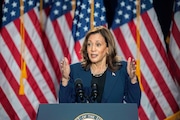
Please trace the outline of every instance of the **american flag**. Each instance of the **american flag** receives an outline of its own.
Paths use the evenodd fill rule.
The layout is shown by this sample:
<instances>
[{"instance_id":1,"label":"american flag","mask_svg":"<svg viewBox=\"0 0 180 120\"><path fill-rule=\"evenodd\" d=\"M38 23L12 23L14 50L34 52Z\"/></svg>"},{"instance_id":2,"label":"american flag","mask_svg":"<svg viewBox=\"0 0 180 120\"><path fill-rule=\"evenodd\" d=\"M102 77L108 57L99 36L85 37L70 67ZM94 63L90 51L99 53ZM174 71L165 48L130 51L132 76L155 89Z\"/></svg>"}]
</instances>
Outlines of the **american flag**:
<instances>
[{"instance_id":1,"label":"american flag","mask_svg":"<svg viewBox=\"0 0 180 120\"><path fill-rule=\"evenodd\" d=\"M136 29L139 24L140 42L140 77L140 81L142 85L142 91L141 104L138 110L139 115L139 119L144 120L162 120L175 113L180 109L180 92L173 79L169 71L168 66L167 50L166 49L163 35L160 27L158 21L155 11L152 5L152 0L141 0L140 6L141 8L140 18L138 22L136 11L136 5L139 3L135 0L118 0L118 6L116 10L116 14L111 28L114 36L115 36L118 49L118 54L122 56L126 61L129 56L131 56L137 59L137 53L138 55L137 48Z\"/></svg>"},{"instance_id":2,"label":"american flag","mask_svg":"<svg viewBox=\"0 0 180 120\"><path fill-rule=\"evenodd\" d=\"M177 85L179 85L180 87L180 73L179 75L180 71L180 0L175 0L174 3L174 10L173 15L172 22L170 30L170 36L169 51L170 67L172 69L170 69L172 73L175 80L176 82L177 80Z\"/></svg>"},{"instance_id":3,"label":"american flag","mask_svg":"<svg viewBox=\"0 0 180 120\"><path fill-rule=\"evenodd\" d=\"M101 25L106 26L106 11L104 5L103 0L94 0L94 10L91 7L91 0L77 0L76 3L76 7L75 14L73 22L72 34L73 36L72 40L74 40L75 46L74 44L74 49L76 53L77 57L76 59L77 61L81 60L80 49L84 39L85 35L90 29L91 25L90 24L92 21L94 26L99 26ZM95 20L91 21L91 10L93 10L94 11L93 15Z\"/></svg>"},{"instance_id":4,"label":"american flag","mask_svg":"<svg viewBox=\"0 0 180 120\"><path fill-rule=\"evenodd\" d=\"M72 10L72 5L70 0L42 0L41 2L38 0L5 0L3 6L3 11L2 24L0 36L0 67L1 65L0 74L0 120L35 120L38 108L40 103L58 103L58 94L60 78L61 75L59 65L58 63L61 57L69 54L65 48L66 42L65 29L70 34L68 30L70 29L71 23L73 19ZM24 90L24 95L20 95L19 91L21 72L21 56L26 64L27 78L23 80ZM24 37L24 47L23 51L21 50L22 44L22 33ZM20 16L23 10L23 15L20 20ZM23 25L24 32L22 32L22 27Z\"/></svg>"},{"instance_id":5,"label":"american flag","mask_svg":"<svg viewBox=\"0 0 180 120\"><path fill-rule=\"evenodd\" d=\"M59 68L57 68L58 64L59 61L63 59L64 56L68 57L70 64L72 61L71 57L74 55L74 41L71 40L72 34L72 27L74 14L74 10L72 10L72 0L54 0L49 17L46 24L45 32L47 36L50 43L50 47L53 54L54 52L54 56L51 56L53 61L52 62L52 63L55 69L56 67L58 72L59 70L60 72Z\"/></svg>"}]
</instances>

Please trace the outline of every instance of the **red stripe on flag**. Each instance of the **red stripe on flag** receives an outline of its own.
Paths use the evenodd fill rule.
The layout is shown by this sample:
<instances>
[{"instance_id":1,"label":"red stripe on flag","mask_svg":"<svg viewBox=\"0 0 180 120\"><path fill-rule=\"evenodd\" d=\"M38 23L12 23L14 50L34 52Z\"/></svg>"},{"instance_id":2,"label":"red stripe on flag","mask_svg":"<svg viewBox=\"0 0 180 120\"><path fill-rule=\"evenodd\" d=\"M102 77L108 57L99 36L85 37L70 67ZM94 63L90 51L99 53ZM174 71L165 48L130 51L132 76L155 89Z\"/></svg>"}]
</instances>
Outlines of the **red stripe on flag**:
<instances>
[{"instance_id":1,"label":"red stripe on flag","mask_svg":"<svg viewBox=\"0 0 180 120\"><path fill-rule=\"evenodd\" d=\"M12 106L8 100L8 98L7 98L5 93L3 91L1 87L0 88L0 94L1 92L0 97L0 102L3 107L7 113L10 119L13 120L20 120L20 119L14 110ZM1 59L1 54L0 57Z\"/></svg>"},{"instance_id":2,"label":"red stripe on flag","mask_svg":"<svg viewBox=\"0 0 180 120\"><path fill-rule=\"evenodd\" d=\"M23 108L24 108L24 111L25 109L30 118L35 118L36 114L36 112L33 107L32 105L26 96L27 95L24 95L20 96L19 93L19 84L17 83L15 78L12 73L3 57L1 55L0 53L1 65L2 63L1 67L2 71L7 79L7 83L8 81L11 86L14 92L21 103Z\"/></svg>"},{"instance_id":3,"label":"red stripe on flag","mask_svg":"<svg viewBox=\"0 0 180 120\"><path fill-rule=\"evenodd\" d=\"M119 45L123 51L122 51L124 54L126 58L126 60L129 56L128 55L132 56L132 54L128 46L127 45L123 35L122 34L120 29L117 29L113 30L113 31L117 39L117 41L119 44ZM151 102L151 100L155 101L151 103L153 105L151 106L156 106L156 109L164 115L158 117L160 118L164 118L165 116L161 108L159 105L158 103L157 105L157 100L155 96L153 94L150 88L146 82L145 78L144 78L142 73L141 72L142 76L141 74L142 80L143 82L142 83L143 87L148 94L148 97ZM132 34L133 35L135 40L136 33L135 29L136 30L135 24L132 23L134 22L129 22L128 24Z\"/></svg>"},{"instance_id":4,"label":"red stripe on flag","mask_svg":"<svg viewBox=\"0 0 180 120\"><path fill-rule=\"evenodd\" d=\"M144 89L144 91L147 96L149 100L151 105L155 112L153 113L159 113L157 114L156 114L159 119L160 120L165 118L166 116L163 111L160 105L160 103L158 103L157 99L154 95L154 94L151 89L148 83L147 84L147 80L145 80L145 78L143 74L141 74L143 87ZM141 117L143 117L142 115Z\"/></svg>"},{"instance_id":5,"label":"red stripe on flag","mask_svg":"<svg viewBox=\"0 0 180 120\"><path fill-rule=\"evenodd\" d=\"M170 46L168 55L170 64L170 69L171 73L173 76L174 80L176 80L176 83L177 81L180 86L180 66L179 68L178 64L180 61L177 60L178 58L179 51L176 51L176 49L180 49L180 32L177 25L179 23L175 23L179 21L175 20L174 19L173 17L172 24L172 25L170 37L170 43L168 43L172 46ZM175 44L176 46L171 45L171 42Z\"/></svg>"},{"instance_id":6,"label":"red stripe on flag","mask_svg":"<svg viewBox=\"0 0 180 120\"><path fill-rule=\"evenodd\" d=\"M59 60L58 62L55 56L55 52L54 54L53 49L51 46L49 41L50 41L47 36L45 32L43 30L43 35L40 36L46 52L49 59L49 61L51 64L55 73L57 81L59 82L57 83L60 83L61 71L60 73ZM44 11L47 17L49 15L51 11L49 10L51 10L49 6L48 9L47 7Z\"/></svg>"},{"instance_id":7,"label":"red stripe on flag","mask_svg":"<svg viewBox=\"0 0 180 120\"><path fill-rule=\"evenodd\" d=\"M71 13L72 12L69 12L64 15L68 24L69 29L72 30L73 22L69 22L72 21L73 21L73 19Z\"/></svg>"},{"instance_id":8,"label":"red stripe on flag","mask_svg":"<svg viewBox=\"0 0 180 120\"><path fill-rule=\"evenodd\" d=\"M165 118L165 115L162 109L158 103L156 98L153 93L150 87L147 83L146 80L147 82L147 80L142 73L141 71L141 75L142 83L145 93L146 93L149 100L150 102L151 100L151 104L153 107L155 112L159 112L159 114L157 116L160 118ZM146 60L150 58L148 57L151 57L148 50L147 49L144 44L144 40L143 42L142 38L140 38L141 41L140 50L142 54L142 55L145 59L145 61L149 62L151 62ZM131 33L134 38L134 40L136 40L136 26L133 21L132 21L128 23L128 25L130 29ZM136 42L137 44L137 41L135 41ZM147 53L149 54L144 54ZM150 65L149 68L151 67ZM148 55L150 56L147 56Z\"/></svg>"},{"instance_id":9,"label":"red stripe on flag","mask_svg":"<svg viewBox=\"0 0 180 120\"><path fill-rule=\"evenodd\" d=\"M68 47L65 42L65 40L61 31L63 31L59 29L61 28L57 26L59 26L57 21L56 20L52 22L54 29L55 32L58 40L60 40L58 42L61 47L61 48L63 52L64 56L66 56L66 57L70 55ZM71 59L69 59L70 64L71 63Z\"/></svg>"},{"instance_id":10,"label":"red stripe on flag","mask_svg":"<svg viewBox=\"0 0 180 120\"><path fill-rule=\"evenodd\" d=\"M119 29L114 29L113 32L120 47L123 51L122 51L124 54L126 58L126 59L131 56L132 58L132 54L129 48L123 35L121 31L121 29L117 28Z\"/></svg>"},{"instance_id":11,"label":"red stripe on flag","mask_svg":"<svg viewBox=\"0 0 180 120\"><path fill-rule=\"evenodd\" d=\"M60 82L60 80L61 74L59 66L59 62L56 58L55 53L53 51L52 45L51 47L49 40L50 41L47 37L47 36L43 31L43 35L41 36L40 36L42 40L43 45L49 59L49 61L51 64L55 73L57 81L58 81L59 84Z\"/></svg>"},{"instance_id":12,"label":"red stripe on flag","mask_svg":"<svg viewBox=\"0 0 180 120\"><path fill-rule=\"evenodd\" d=\"M144 120L149 120L149 119L144 111L145 110L141 107L143 106L139 106L138 111L138 116L142 116L141 119Z\"/></svg>"},{"instance_id":13,"label":"red stripe on flag","mask_svg":"<svg viewBox=\"0 0 180 120\"><path fill-rule=\"evenodd\" d=\"M16 48L16 45L15 47L13 40L12 42L12 38L8 35L10 34L6 31L5 27L4 29L2 29L3 34L2 35L3 39L4 37L5 42L9 49L13 54L12 54L20 69L21 62L20 64L20 54ZM28 70L28 65L26 70L27 70L28 77L27 80L34 92L39 100L40 101L46 103L47 103L47 101L44 95L41 91L37 83L31 74L29 68Z\"/></svg>"},{"instance_id":14,"label":"red stripe on flag","mask_svg":"<svg viewBox=\"0 0 180 120\"><path fill-rule=\"evenodd\" d=\"M162 42L159 41L161 41L154 27L152 22L147 13L140 15L143 17L141 17L144 23L144 25L145 25L148 32L151 37L151 39L154 43L159 52L165 63L166 64L168 64L167 55L167 51L166 53L164 46L163 48Z\"/></svg>"},{"instance_id":15,"label":"red stripe on flag","mask_svg":"<svg viewBox=\"0 0 180 120\"><path fill-rule=\"evenodd\" d=\"M176 112L178 108L178 105L173 96L169 88L165 82L163 77L162 77L161 73L154 62L150 54L143 41L141 39L141 52L144 57L144 58L148 58L149 59L145 59L146 63L148 66L148 67L151 71L151 72L153 75L155 79L158 84L159 88L160 87L163 94L171 107L174 112ZM167 98L172 98L170 99Z\"/></svg>"},{"instance_id":16,"label":"red stripe on flag","mask_svg":"<svg viewBox=\"0 0 180 120\"><path fill-rule=\"evenodd\" d=\"M44 46L46 52L49 59L49 61L51 64L55 73L57 81L58 81L59 84L60 82L61 72L60 71L59 62L57 60L53 51L53 49L50 44L48 39L45 33L44 32L44 37L41 36L42 42Z\"/></svg>"},{"instance_id":17,"label":"red stripe on flag","mask_svg":"<svg viewBox=\"0 0 180 120\"><path fill-rule=\"evenodd\" d=\"M73 25L73 18L71 12L72 11L69 12L65 14L64 15L64 16L66 20L70 31L67 32L70 32L72 33L72 30L71 32ZM72 58L71 54L68 54L67 58L68 58L69 63L72 63L71 56Z\"/></svg>"},{"instance_id":18,"label":"red stripe on flag","mask_svg":"<svg viewBox=\"0 0 180 120\"><path fill-rule=\"evenodd\" d=\"M180 48L180 32L177 26L175 21L172 22L174 22L172 26L172 29L171 34L173 35L174 39L175 40L178 47Z\"/></svg>"},{"instance_id":19,"label":"red stripe on flag","mask_svg":"<svg viewBox=\"0 0 180 120\"><path fill-rule=\"evenodd\" d=\"M31 52L32 56L34 59L35 62L36 60L36 64L44 78L44 79L47 83L47 84L51 90L55 97L56 99L57 97L55 90L53 81L45 65L38 52L38 51L36 50L40 48L36 48L32 42L33 41L28 34L26 30L25 32L25 45L26 43L28 50L29 48L29 52ZM29 11L28 13L31 19L31 22L35 25L34 28L36 28L36 32L37 32L40 37L42 33L41 34L41 30L40 23L37 24L37 22L39 22L37 18L34 16L36 15L33 10ZM20 21L15 21L17 22L14 22L19 32L20 32L20 28L19 26L20 22L19 24ZM43 40L38 40L41 41Z\"/></svg>"},{"instance_id":20,"label":"red stripe on flag","mask_svg":"<svg viewBox=\"0 0 180 120\"><path fill-rule=\"evenodd\" d=\"M83 59L82 58L81 53L80 55L81 46L79 41L76 41L74 47L74 49L79 60Z\"/></svg>"},{"instance_id":21,"label":"red stripe on flag","mask_svg":"<svg viewBox=\"0 0 180 120\"><path fill-rule=\"evenodd\" d=\"M169 61L172 61L170 62L174 64L171 64L170 68L172 68L170 70L172 75L173 75L174 80L178 80L177 81L180 86L180 69L176 63L178 61L175 61L172 55L174 53L170 53L169 51L168 55L169 57Z\"/></svg>"},{"instance_id":22,"label":"red stripe on flag","mask_svg":"<svg viewBox=\"0 0 180 120\"><path fill-rule=\"evenodd\" d=\"M165 97L174 113L179 110L178 104L177 103L169 88L165 82L165 81L161 73L154 62L145 45L143 41L141 41L141 50L142 54L147 56L149 57L144 57L149 59L145 59L147 64L149 67L155 78ZM162 44L161 45L160 39L157 34L153 26L152 22L147 14L143 14L142 17L143 21L145 21L145 24L148 31L152 39L156 46L156 47L160 53L161 57L162 57L165 64L166 65L168 65L167 53L165 51ZM154 71L155 69L156 71L156 72ZM169 72L168 70L167 72ZM155 67L152 67L153 66ZM170 98L172 99L169 99Z\"/></svg>"}]
</instances>

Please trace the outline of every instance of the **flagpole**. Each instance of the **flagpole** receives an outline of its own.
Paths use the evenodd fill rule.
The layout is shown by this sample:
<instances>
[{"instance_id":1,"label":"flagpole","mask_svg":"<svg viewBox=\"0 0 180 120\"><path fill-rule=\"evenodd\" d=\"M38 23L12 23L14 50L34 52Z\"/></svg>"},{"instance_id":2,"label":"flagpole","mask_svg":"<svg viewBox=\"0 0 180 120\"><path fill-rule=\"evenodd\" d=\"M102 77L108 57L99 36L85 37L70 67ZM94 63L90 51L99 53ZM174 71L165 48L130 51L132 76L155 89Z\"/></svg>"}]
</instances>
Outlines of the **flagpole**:
<instances>
[{"instance_id":1,"label":"flagpole","mask_svg":"<svg viewBox=\"0 0 180 120\"><path fill-rule=\"evenodd\" d=\"M136 32L137 46L137 53L136 58L137 56L136 64L137 62L136 73L137 74L139 81L141 90L143 90L143 87L141 82L141 78L140 63L140 21L141 7L141 1L140 0L136 0L137 5L136 3L136 9L137 23Z\"/></svg>"},{"instance_id":2,"label":"flagpole","mask_svg":"<svg viewBox=\"0 0 180 120\"><path fill-rule=\"evenodd\" d=\"M76 0L72 0L72 10L74 11L76 7ZM73 16L74 18L74 15Z\"/></svg>"},{"instance_id":3,"label":"flagpole","mask_svg":"<svg viewBox=\"0 0 180 120\"><path fill-rule=\"evenodd\" d=\"M40 19L41 29L44 30L43 23L43 18L42 14L43 6L43 0L40 0Z\"/></svg>"},{"instance_id":4,"label":"flagpole","mask_svg":"<svg viewBox=\"0 0 180 120\"><path fill-rule=\"evenodd\" d=\"M94 0L91 0L91 12L90 16L91 14L90 19L90 29L93 29L94 27Z\"/></svg>"}]
</instances>

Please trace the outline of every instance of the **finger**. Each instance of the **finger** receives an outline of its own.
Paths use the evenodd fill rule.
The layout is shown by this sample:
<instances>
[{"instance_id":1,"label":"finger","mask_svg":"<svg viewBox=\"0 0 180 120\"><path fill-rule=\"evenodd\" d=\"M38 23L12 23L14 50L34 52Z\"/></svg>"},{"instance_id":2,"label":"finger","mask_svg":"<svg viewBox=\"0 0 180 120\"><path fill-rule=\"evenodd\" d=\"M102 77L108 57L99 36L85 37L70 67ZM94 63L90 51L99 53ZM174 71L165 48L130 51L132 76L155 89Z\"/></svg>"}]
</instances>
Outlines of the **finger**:
<instances>
[{"instance_id":1,"label":"finger","mask_svg":"<svg viewBox=\"0 0 180 120\"><path fill-rule=\"evenodd\" d=\"M129 57L128 60L127 66L130 71L131 65L131 57Z\"/></svg>"},{"instance_id":2,"label":"finger","mask_svg":"<svg viewBox=\"0 0 180 120\"><path fill-rule=\"evenodd\" d=\"M65 56L64 61L64 65L68 65L69 63L67 58Z\"/></svg>"},{"instance_id":3,"label":"finger","mask_svg":"<svg viewBox=\"0 0 180 120\"><path fill-rule=\"evenodd\" d=\"M127 71L130 76L131 74L131 68L132 70L131 65L131 57L129 57L127 61Z\"/></svg>"},{"instance_id":4,"label":"finger","mask_svg":"<svg viewBox=\"0 0 180 120\"><path fill-rule=\"evenodd\" d=\"M62 59L60 63L61 67L63 65L64 61L64 59Z\"/></svg>"},{"instance_id":5,"label":"finger","mask_svg":"<svg viewBox=\"0 0 180 120\"><path fill-rule=\"evenodd\" d=\"M65 64L65 58L63 58L60 63L60 67L62 72L64 72Z\"/></svg>"},{"instance_id":6,"label":"finger","mask_svg":"<svg viewBox=\"0 0 180 120\"><path fill-rule=\"evenodd\" d=\"M136 71L135 69L130 71L132 72L132 75L135 75Z\"/></svg>"},{"instance_id":7,"label":"finger","mask_svg":"<svg viewBox=\"0 0 180 120\"><path fill-rule=\"evenodd\" d=\"M60 63L60 66L62 70L64 66L64 59L62 59Z\"/></svg>"},{"instance_id":8,"label":"finger","mask_svg":"<svg viewBox=\"0 0 180 120\"><path fill-rule=\"evenodd\" d=\"M132 59L131 64L131 66L133 70L136 69L136 63L135 59Z\"/></svg>"}]
</instances>

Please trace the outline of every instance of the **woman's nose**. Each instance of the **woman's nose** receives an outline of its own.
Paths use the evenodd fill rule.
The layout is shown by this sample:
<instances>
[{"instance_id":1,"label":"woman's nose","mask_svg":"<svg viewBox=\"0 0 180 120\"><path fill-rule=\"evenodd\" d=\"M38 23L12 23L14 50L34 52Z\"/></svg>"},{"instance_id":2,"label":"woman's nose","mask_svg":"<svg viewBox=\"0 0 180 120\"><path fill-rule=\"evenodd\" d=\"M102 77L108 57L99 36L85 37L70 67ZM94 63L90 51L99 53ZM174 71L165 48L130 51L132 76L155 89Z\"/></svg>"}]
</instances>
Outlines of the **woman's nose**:
<instances>
[{"instance_id":1,"label":"woman's nose","mask_svg":"<svg viewBox=\"0 0 180 120\"><path fill-rule=\"evenodd\" d=\"M96 48L95 45L92 45L91 47L91 51L95 51Z\"/></svg>"}]
</instances>

